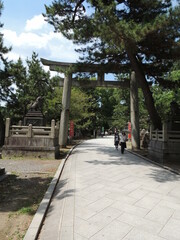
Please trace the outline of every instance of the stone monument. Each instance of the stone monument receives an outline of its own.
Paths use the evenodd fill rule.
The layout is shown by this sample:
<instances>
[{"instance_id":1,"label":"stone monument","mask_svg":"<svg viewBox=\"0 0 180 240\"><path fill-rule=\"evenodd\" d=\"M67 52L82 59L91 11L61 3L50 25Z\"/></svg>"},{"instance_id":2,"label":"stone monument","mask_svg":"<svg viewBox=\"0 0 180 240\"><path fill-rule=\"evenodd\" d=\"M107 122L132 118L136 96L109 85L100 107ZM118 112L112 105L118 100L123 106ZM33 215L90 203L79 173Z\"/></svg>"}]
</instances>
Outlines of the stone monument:
<instances>
[{"instance_id":1,"label":"stone monument","mask_svg":"<svg viewBox=\"0 0 180 240\"><path fill-rule=\"evenodd\" d=\"M19 156L26 157L51 158L54 159L59 158L59 144L58 140L59 134L59 126L55 124L55 120L51 120L51 126L45 126L44 119L43 115L41 111L42 107L42 101L43 97L39 96L32 104L30 104L29 110L25 117L24 116L23 125L21 120L18 125L10 125L10 118L6 118L5 140L2 149L2 157L7 157L12 156L21 157Z\"/></svg>"},{"instance_id":2,"label":"stone monument","mask_svg":"<svg viewBox=\"0 0 180 240\"><path fill-rule=\"evenodd\" d=\"M43 126L44 124L44 117L41 111L42 107L42 101L43 97L39 96L38 96L35 101L36 102L34 102L30 105L28 113L25 115L24 120L24 125L27 126L30 124L32 124L34 126Z\"/></svg>"}]
</instances>

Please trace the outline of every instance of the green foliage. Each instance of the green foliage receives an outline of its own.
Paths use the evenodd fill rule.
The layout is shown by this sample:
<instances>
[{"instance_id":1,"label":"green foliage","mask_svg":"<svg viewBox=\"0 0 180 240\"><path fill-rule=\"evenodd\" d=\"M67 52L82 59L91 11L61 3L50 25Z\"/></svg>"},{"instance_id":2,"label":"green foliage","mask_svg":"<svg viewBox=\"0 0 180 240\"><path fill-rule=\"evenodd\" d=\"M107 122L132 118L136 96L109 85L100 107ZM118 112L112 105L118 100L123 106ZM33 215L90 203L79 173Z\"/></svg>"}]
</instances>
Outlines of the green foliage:
<instances>
[{"instance_id":1,"label":"green foliage","mask_svg":"<svg viewBox=\"0 0 180 240\"><path fill-rule=\"evenodd\" d=\"M139 103L140 127L146 128L149 111L153 106L153 100L147 111L145 105L145 100L144 96L150 96L148 85L141 80L144 79L153 82L152 90L156 108L162 119L167 119L170 109L170 102L174 100L180 103L180 93L179 88L180 72L179 61L175 61L180 57L179 45L180 39L179 22L180 24L180 5L173 9L170 0L145 0L124 0L120 1L110 0L106 1L102 0L81 0L77 1L69 0L62 0L58 1L54 0L50 6L46 6L46 12L45 16L47 21L52 24L57 32L62 32L67 38L82 46L77 50L82 53L80 60L93 63L112 63L123 64L124 68L121 69L123 76L133 69L135 71L143 91L139 90ZM58 77L50 78L50 75L43 70L37 54L33 52L31 59L27 59L27 67L24 67L21 59L14 63L8 64L5 58L2 56L10 50L3 46L3 36L0 34L0 56L4 67L0 71L0 98L7 101L6 109L1 109L5 115L7 114L16 121L22 118L26 113L28 109L28 104L32 102L39 96L44 96L43 107L43 112L46 116L48 123L53 117L56 121L60 119L62 93L62 89L58 89ZM130 119L129 98L129 90L115 89L105 89L101 88L93 89L77 89L73 88L71 96L70 120L74 120L76 129L83 131L89 131L103 127L107 129L113 126L120 128L124 128ZM87 5L91 5L91 11L86 15ZM0 0L0 15L2 8L2 3ZM70 68L65 73L75 70Z\"/></svg>"},{"instance_id":2,"label":"green foliage","mask_svg":"<svg viewBox=\"0 0 180 240\"><path fill-rule=\"evenodd\" d=\"M167 83L163 86L159 85L156 85L152 86L152 90L155 102L156 107L160 115L163 120L167 120L169 118L170 114L170 106L172 101L175 101L180 107L180 61L175 61L170 71L165 77L165 78L164 82Z\"/></svg>"},{"instance_id":3,"label":"green foliage","mask_svg":"<svg viewBox=\"0 0 180 240\"><path fill-rule=\"evenodd\" d=\"M57 85L53 87L53 91L48 92L44 106L44 114L46 118L46 121L49 122L53 119L56 121L59 121L60 119L60 115L62 108L62 91L63 89L58 87L58 84L55 84ZM54 86L54 82L53 79L54 79L56 83L57 78L53 77L52 80Z\"/></svg>"},{"instance_id":4,"label":"green foliage","mask_svg":"<svg viewBox=\"0 0 180 240\"><path fill-rule=\"evenodd\" d=\"M164 78L170 70L175 60L179 59L180 55L180 44L179 46L180 36L179 26L180 20L180 6L172 7L170 0L125 0L119 1L111 0L107 1L101 0L81 0L77 1L67 0L53 1L50 6L46 6L46 13L44 15L49 23L54 26L56 32L61 32L66 37L73 40L77 44L85 44L77 50L82 54L80 60L95 63L120 63L126 65L126 73L128 68L135 71L142 89L144 96L148 95L149 100L145 102L150 116L157 128L161 126L161 121L156 111L150 90L146 82L146 80L163 85L167 83ZM91 7L91 11L86 14L87 5Z\"/></svg>"},{"instance_id":5,"label":"green foliage","mask_svg":"<svg viewBox=\"0 0 180 240\"><path fill-rule=\"evenodd\" d=\"M105 129L109 129L111 127L112 123L112 118L114 106L116 102L116 100L114 97L114 89L112 89L98 88L94 90L94 94L97 103L95 111L96 113L96 123L97 127L101 129L103 126Z\"/></svg>"},{"instance_id":6,"label":"green foliage","mask_svg":"<svg viewBox=\"0 0 180 240\"><path fill-rule=\"evenodd\" d=\"M14 90L11 95L11 98L7 99L6 109L8 114L7 118L8 117L13 117L13 119L17 119L21 116L23 116L26 112L26 107L29 101L27 94L27 78L26 69L23 65L23 63L21 59L17 59L19 60L15 63L13 62L12 61L8 67L9 80L11 81L14 87Z\"/></svg>"},{"instance_id":7,"label":"green foliage","mask_svg":"<svg viewBox=\"0 0 180 240\"><path fill-rule=\"evenodd\" d=\"M169 76L171 80L175 82L176 81L180 81L180 70L175 70L171 72Z\"/></svg>"},{"instance_id":8,"label":"green foliage","mask_svg":"<svg viewBox=\"0 0 180 240\"><path fill-rule=\"evenodd\" d=\"M140 0L104 1L100 0L92 1L80 1L63 0L59 1L53 1L51 5L46 7L46 12L45 16L47 21L52 24L57 32L61 32L68 38L79 44L89 44L79 50L83 53L86 53L84 60L99 62L102 61L111 61L120 62L129 61L128 57L125 53L127 47L131 47L133 52L138 56L139 60L145 63L156 63L155 69L156 75L154 71L150 71L146 68L143 69L148 75L154 78L158 75L163 73L163 71L167 71L167 67L172 66L172 59L179 56L176 49L179 49L179 22L180 10L179 6L173 9L171 7L171 1L169 0L164 1L156 0L152 2L151 0ZM90 14L86 14L87 4L92 7ZM162 66L166 66L166 70L162 68ZM151 69L155 66L151 64ZM167 63L163 63L165 59Z\"/></svg>"},{"instance_id":9,"label":"green foliage","mask_svg":"<svg viewBox=\"0 0 180 240\"><path fill-rule=\"evenodd\" d=\"M0 102L1 100L6 101L7 99L7 98L11 97L12 91L13 90L11 86L12 84L11 80L9 79L8 78L8 74L7 67L9 62L8 61L5 57L5 53L6 55L11 49L12 48L7 48L4 44L3 34L1 32L0 35ZM0 17L2 14L3 7L3 3L1 0L0 2ZM0 29L4 26L2 25L4 24L0 23Z\"/></svg>"},{"instance_id":10,"label":"green foliage","mask_svg":"<svg viewBox=\"0 0 180 240\"><path fill-rule=\"evenodd\" d=\"M180 83L180 66L180 61L176 61L173 65L173 66L169 74L168 78L173 82L178 83ZM180 86L180 84L179 84L179 88Z\"/></svg>"},{"instance_id":11,"label":"green foliage","mask_svg":"<svg viewBox=\"0 0 180 240\"><path fill-rule=\"evenodd\" d=\"M176 91L165 89L160 86L155 86L152 88L154 99L155 99L155 103L158 111L162 119L163 120L167 120L169 119L170 111L170 105L172 101L176 101L179 105L180 103L180 89L177 89Z\"/></svg>"},{"instance_id":12,"label":"green foliage","mask_svg":"<svg viewBox=\"0 0 180 240\"><path fill-rule=\"evenodd\" d=\"M39 96L43 96L43 103L44 107L46 103L46 97L52 90L50 78L50 73L44 71L41 65L37 54L33 52L31 59L27 59L27 67L24 67L22 60L20 59L16 62L11 62L7 69L9 75L8 79L14 87L14 92L13 90L11 94L11 98L6 98L7 103L6 106L6 111L5 115L11 118L12 122L16 122L23 119L28 110L29 105Z\"/></svg>"},{"instance_id":13,"label":"green foliage","mask_svg":"<svg viewBox=\"0 0 180 240\"><path fill-rule=\"evenodd\" d=\"M70 115L70 120L73 120L75 125L75 129L81 131L81 132L86 131L91 131L92 122L94 118L94 114L92 110L93 108L93 104L91 100L93 96L89 95L81 89L77 88L72 88L71 93ZM53 88L53 91L48 93L46 107L46 113L45 111L46 118L49 122L52 118L58 121L59 121L62 108L62 93L63 89L58 87L58 85L55 85L57 86ZM56 83L57 81L58 77L55 81Z\"/></svg>"},{"instance_id":14,"label":"green foliage","mask_svg":"<svg viewBox=\"0 0 180 240\"><path fill-rule=\"evenodd\" d=\"M123 129L127 126L127 122L130 121L130 96L129 89L125 90L126 89L117 89L115 90L114 91L114 97L116 100L116 105L115 105L112 118L113 118L112 126L117 128L119 129Z\"/></svg>"},{"instance_id":15,"label":"green foliage","mask_svg":"<svg viewBox=\"0 0 180 240\"><path fill-rule=\"evenodd\" d=\"M31 207L25 207L21 208L18 212L20 214L26 214L31 215L35 214L36 210L35 208L30 206Z\"/></svg>"},{"instance_id":16,"label":"green foliage","mask_svg":"<svg viewBox=\"0 0 180 240\"><path fill-rule=\"evenodd\" d=\"M114 99L116 99L116 102L113 107L114 110L113 111L112 119L113 119L112 123L112 127L116 127L119 129L123 129L127 127L127 124L130 120L130 93L129 89L115 89L114 92ZM143 128L148 129L148 117L149 119L148 113L146 108L143 94L141 89L138 90L138 94L139 114L139 124L141 129Z\"/></svg>"},{"instance_id":17,"label":"green foliage","mask_svg":"<svg viewBox=\"0 0 180 240\"><path fill-rule=\"evenodd\" d=\"M32 97L35 98L39 96L46 96L48 92L50 86L49 84L50 78L50 74L49 72L45 72L44 69L43 69L39 59L38 60L38 55L34 52L33 52L31 60L27 59L28 71L28 79L27 79L29 83L29 92L31 92Z\"/></svg>"},{"instance_id":18,"label":"green foliage","mask_svg":"<svg viewBox=\"0 0 180 240\"><path fill-rule=\"evenodd\" d=\"M91 110L92 106L91 100L91 96L89 94L89 96L84 92L80 89L76 88L73 88L71 94L71 100L70 115L70 119L74 121L75 125L75 128L79 130L87 130L89 129L92 122L93 116L94 118L94 114Z\"/></svg>"}]
</instances>

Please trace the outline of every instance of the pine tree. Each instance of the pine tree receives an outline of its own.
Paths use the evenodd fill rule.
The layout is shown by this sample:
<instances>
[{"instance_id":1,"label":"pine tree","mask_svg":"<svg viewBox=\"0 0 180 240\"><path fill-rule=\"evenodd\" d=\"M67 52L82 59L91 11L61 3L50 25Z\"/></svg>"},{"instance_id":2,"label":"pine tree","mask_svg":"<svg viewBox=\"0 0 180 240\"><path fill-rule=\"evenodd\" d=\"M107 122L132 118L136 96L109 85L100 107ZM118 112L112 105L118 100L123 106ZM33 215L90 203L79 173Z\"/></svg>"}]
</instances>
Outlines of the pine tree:
<instances>
[{"instance_id":1,"label":"pine tree","mask_svg":"<svg viewBox=\"0 0 180 240\"><path fill-rule=\"evenodd\" d=\"M13 90L12 88L12 84L11 79L8 78L9 76L7 69L8 64L8 60L6 59L5 54L7 54L11 49L4 46L4 42L3 35L4 34L0 33L0 100L7 101L11 94ZM2 15L3 5L2 1L0 1L0 16ZM3 26L2 22L1 24L0 22L0 28L4 27Z\"/></svg>"},{"instance_id":2,"label":"pine tree","mask_svg":"<svg viewBox=\"0 0 180 240\"><path fill-rule=\"evenodd\" d=\"M62 0L58 1L54 0L50 6L46 6L46 12L45 16L47 21L54 26L55 31L63 33L66 38L73 40L76 44L85 45L77 51L82 53L81 61L96 63L120 63L126 65L129 70L134 70L144 95L146 105L151 119L155 128L161 128L161 120L155 107L152 95L148 82L150 81L156 83L164 84L164 77L171 68L174 61L179 58L180 52L180 7L179 5L174 8L171 5L171 0L117 0L81 0L77 1L69 0ZM86 13L89 4L91 7L91 11Z\"/></svg>"},{"instance_id":3,"label":"pine tree","mask_svg":"<svg viewBox=\"0 0 180 240\"><path fill-rule=\"evenodd\" d=\"M6 105L9 117L11 117L12 121L16 122L23 119L28 110L29 105L36 100L38 96L44 97L43 100L43 106L47 105L46 97L52 90L52 84L50 78L50 73L45 71L42 66L37 54L34 51L31 58L26 60L27 66L24 65L21 59L16 62L11 62L7 69L9 76L8 78L12 84L13 83L15 90L12 92L11 97L8 101ZM45 112L47 109L41 109Z\"/></svg>"},{"instance_id":4,"label":"pine tree","mask_svg":"<svg viewBox=\"0 0 180 240\"><path fill-rule=\"evenodd\" d=\"M27 64L27 70L28 74L27 75L27 79L29 90L29 94L31 94L32 98L32 100L34 100L39 96L45 96L47 95L49 90L50 90L50 73L45 71L42 67L40 60L38 58L38 54L37 54L34 52L33 51L31 59L28 59L26 60Z\"/></svg>"},{"instance_id":5,"label":"pine tree","mask_svg":"<svg viewBox=\"0 0 180 240\"><path fill-rule=\"evenodd\" d=\"M26 67L23 66L23 63L21 59L20 58L16 61L18 62L12 62L9 64L7 69L9 77L8 77L13 85L14 86L14 90L11 95L11 98L9 98L6 104L6 112L8 113L8 117L11 117L13 121L17 119L18 120L22 119L22 118L25 114L27 110L27 105L29 101L28 94L27 78Z\"/></svg>"}]
</instances>

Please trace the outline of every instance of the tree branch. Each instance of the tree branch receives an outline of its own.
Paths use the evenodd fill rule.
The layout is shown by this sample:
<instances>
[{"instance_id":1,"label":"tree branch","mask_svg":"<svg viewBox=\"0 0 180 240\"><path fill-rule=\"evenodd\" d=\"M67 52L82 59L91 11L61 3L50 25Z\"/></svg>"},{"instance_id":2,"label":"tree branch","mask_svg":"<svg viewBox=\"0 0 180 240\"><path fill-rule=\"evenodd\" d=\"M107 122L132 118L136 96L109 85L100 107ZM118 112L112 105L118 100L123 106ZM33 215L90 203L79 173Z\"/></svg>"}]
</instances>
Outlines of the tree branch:
<instances>
[{"instance_id":1,"label":"tree branch","mask_svg":"<svg viewBox=\"0 0 180 240\"><path fill-rule=\"evenodd\" d=\"M81 1L77 2L77 4L75 8L73 17L72 22L73 23L74 23L76 15L77 12L79 7L81 7L81 6L84 1L85 0L79 0ZM83 9L85 12L85 8L83 5Z\"/></svg>"}]
</instances>

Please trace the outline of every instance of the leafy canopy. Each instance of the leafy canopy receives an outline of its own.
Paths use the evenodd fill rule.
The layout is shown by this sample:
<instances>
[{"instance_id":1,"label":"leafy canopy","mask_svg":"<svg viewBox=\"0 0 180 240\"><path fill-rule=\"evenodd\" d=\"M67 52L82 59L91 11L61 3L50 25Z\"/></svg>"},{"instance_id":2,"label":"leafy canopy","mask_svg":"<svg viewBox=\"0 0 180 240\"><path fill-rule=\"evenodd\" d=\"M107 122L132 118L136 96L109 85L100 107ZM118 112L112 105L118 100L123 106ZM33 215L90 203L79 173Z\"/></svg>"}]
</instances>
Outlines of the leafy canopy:
<instances>
[{"instance_id":1,"label":"leafy canopy","mask_svg":"<svg viewBox=\"0 0 180 240\"><path fill-rule=\"evenodd\" d=\"M120 1L110 0L106 1L102 0L78 0L80 1L64 0L58 1L54 0L50 6L46 6L46 12L45 16L47 21L54 26L55 31L63 33L65 37L72 40L77 44L86 44L78 50L83 54L81 60L95 62L112 62L129 64L129 58L127 54L127 49L130 48L143 65L143 69L148 79L155 81L161 80L165 72L168 72L174 61L180 57L180 9L179 5L173 9L170 0L153 0L118 0ZM91 11L88 11L88 6L91 6Z\"/></svg>"},{"instance_id":2,"label":"leafy canopy","mask_svg":"<svg viewBox=\"0 0 180 240\"><path fill-rule=\"evenodd\" d=\"M180 4L173 8L170 0L104 0L62 0L58 1L54 0L50 6L46 6L46 14L44 14L47 21L54 26L55 31L60 32L67 38L72 40L79 45L78 51L81 53L80 61L95 63L112 63L123 64L127 67L122 69L122 73L127 73L132 70L134 70L138 79L143 92L146 106L151 119L156 128L161 128L161 120L155 107L151 91L147 82L159 83L161 85L167 85L168 80L167 77L175 61L180 58ZM169 80L168 85L174 86ZM180 85L179 81L175 86Z\"/></svg>"},{"instance_id":3,"label":"leafy canopy","mask_svg":"<svg viewBox=\"0 0 180 240\"><path fill-rule=\"evenodd\" d=\"M10 97L13 93L13 89L11 79L8 79L8 77L9 75L7 70L8 64L9 63L5 56L11 49L9 46L9 48L5 46L4 47L4 42L3 35L4 34L0 33L0 101L3 100L3 101L7 100L8 96ZM0 2L0 17L2 14L3 7L3 3L1 0ZM4 26L2 25L4 24L0 23L0 29Z\"/></svg>"}]
</instances>

